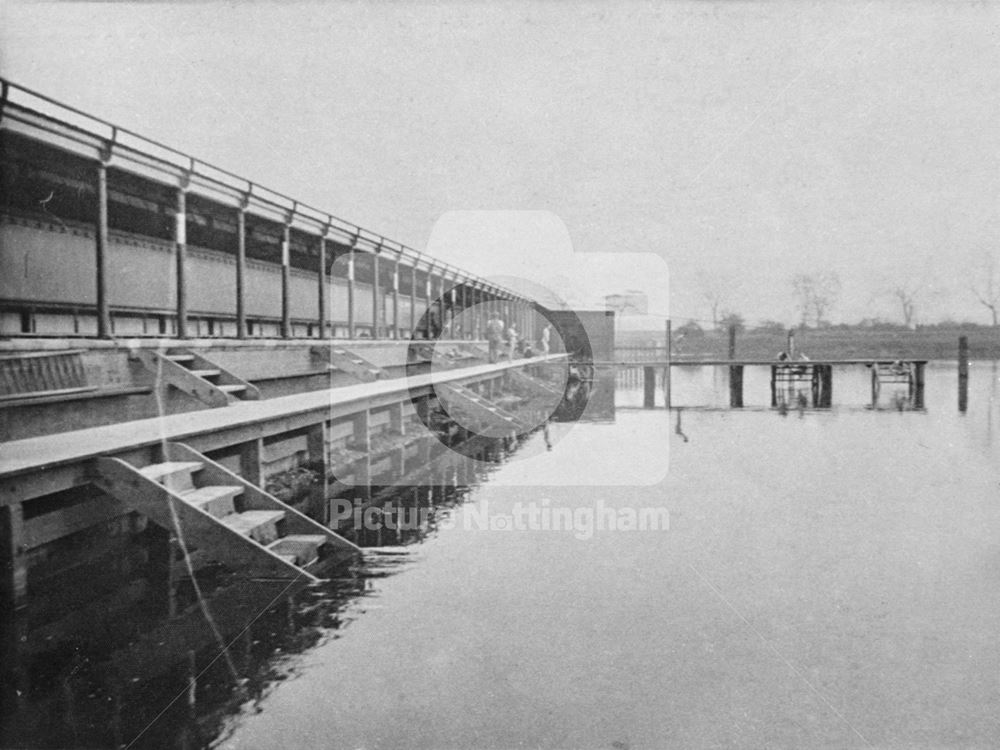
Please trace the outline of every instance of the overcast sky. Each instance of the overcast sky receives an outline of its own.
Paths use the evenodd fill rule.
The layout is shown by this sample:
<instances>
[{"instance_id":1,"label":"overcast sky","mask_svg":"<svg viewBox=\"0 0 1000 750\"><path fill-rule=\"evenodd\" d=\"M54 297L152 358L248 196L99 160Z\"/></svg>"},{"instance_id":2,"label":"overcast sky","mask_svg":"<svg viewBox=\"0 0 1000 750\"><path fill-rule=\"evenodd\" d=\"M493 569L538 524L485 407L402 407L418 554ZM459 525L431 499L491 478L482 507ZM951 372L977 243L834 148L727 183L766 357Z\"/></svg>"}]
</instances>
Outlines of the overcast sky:
<instances>
[{"instance_id":1,"label":"overcast sky","mask_svg":"<svg viewBox=\"0 0 1000 750\"><path fill-rule=\"evenodd\" d=\"M656 3L182 3L7 3L0 7L0 67L6 77L185 150L366 227L472 269L525 276L549 285L558 274L545 260L568 253L619 252L624 273L593 272L609 292L644 286L660 307L665 275L629 261L628 252L656 252L669 268L671 313L678 319L710 317L699 290L698 272L731 277L731 306L751 319L795 320L789 277L800 272L836 270L845 286L833 318L900 317L884 290L897 281L925 286L918 317L989 320L965 287L983 253L1000 251L1000 5L993 3L662 2ZM503 212L550 228L511 247L482 240L466 246L459 231L469 212Z\"/></svg>"}]
</instances>

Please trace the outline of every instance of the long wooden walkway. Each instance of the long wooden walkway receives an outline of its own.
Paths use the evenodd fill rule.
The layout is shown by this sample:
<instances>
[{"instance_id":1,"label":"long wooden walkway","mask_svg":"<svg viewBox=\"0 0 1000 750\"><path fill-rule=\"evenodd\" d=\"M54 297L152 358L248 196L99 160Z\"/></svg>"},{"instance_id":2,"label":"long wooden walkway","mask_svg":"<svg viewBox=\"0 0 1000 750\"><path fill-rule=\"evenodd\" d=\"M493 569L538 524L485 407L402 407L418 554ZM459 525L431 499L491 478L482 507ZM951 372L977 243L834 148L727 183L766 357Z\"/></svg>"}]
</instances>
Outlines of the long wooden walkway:
<instances>
[{"instance_id":1,"label":"long wooden walkway","mask_svg":"<svg viewBox=\"0 0 1000 750\"><path fill-rule=\"evenodd\" d=\"M441 384L464 384L528 366L563 361L566 355L550 355L526 359L445 370L251 402L239 402L223 410L209 409L109 425L9 442L0 446L0 506L86 483L86 462L99 456L136 454L165 441L183 442L200 451L209 451L306 427L330 420L429 394L433 386Z\"/></svg>"}]
</instances>

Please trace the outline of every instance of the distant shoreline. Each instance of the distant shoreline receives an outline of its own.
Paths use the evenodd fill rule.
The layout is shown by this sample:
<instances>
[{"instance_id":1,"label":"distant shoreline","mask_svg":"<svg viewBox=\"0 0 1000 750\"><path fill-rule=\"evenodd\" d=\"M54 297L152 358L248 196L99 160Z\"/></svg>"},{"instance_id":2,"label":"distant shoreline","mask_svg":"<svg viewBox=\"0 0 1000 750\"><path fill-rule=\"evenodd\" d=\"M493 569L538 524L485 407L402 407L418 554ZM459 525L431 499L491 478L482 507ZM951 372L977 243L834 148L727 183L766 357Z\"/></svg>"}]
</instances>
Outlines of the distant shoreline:
<instances>
[{"instance_id":1,"label":"distant shoreline","mask_svg":"<svg viewBox=\"0 0 1000 750\"><path fill-rule=\"evenodd\" d=\"M964 335L968 338L970 360L1000 360L1000 328L975 327L950 329L884 330L833 328L823 329L796 329L795 334L795 351L814 359L839 359L879 357L937 360L957 360L959 336ZM684 359L725 359L728 354L728 332L674 333L672 340L672 356ZM787 333L770 330L750 330L736 333L736 357L748 359L774 359L788 347ZM617 348L656 346L663 349L665 337L651 332L619 331L616 337Z\"/></svg>"}]
</instances>

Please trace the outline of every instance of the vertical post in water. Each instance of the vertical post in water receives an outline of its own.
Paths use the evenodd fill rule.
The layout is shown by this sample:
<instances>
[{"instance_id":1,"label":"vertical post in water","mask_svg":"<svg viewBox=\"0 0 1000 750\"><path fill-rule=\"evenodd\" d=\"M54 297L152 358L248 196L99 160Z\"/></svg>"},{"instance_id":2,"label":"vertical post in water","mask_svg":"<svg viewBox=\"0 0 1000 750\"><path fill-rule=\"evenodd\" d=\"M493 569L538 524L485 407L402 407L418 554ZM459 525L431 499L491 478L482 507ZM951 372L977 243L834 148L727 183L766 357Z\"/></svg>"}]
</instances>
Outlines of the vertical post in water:
<instances>
[{"instance_id":1,"label":"vertical post in water","mask_svg":"<svg viewBox=\"0 0 1000 750\"><path fill-rule=\"evenodd\" d=\"M771 369L770 385L771 405L772 408L777 406L777 377L778 367L772 364Z\"/></svg>"},{"instance_id":2,"label":"vertical post in water","mask_svg":"<svg viewBox=\"0 0 1000 750\"><path fill-rule=\"evenodd\" d=\"M912 400L914 409L924 409L925 362L914 362L914 376Z\"/></svg>"},{"instance_id":3,"label":"vertical post in water","mask_svg":"<svg viewBox=\"0 0 1000 750\"><path fill-rule=\"evenodd\" d=\"M665 407L669 410L671 407L671 383L672 371L671 373L672 363L671 343L672 335L672 321L667 318L666 325L666 340L665 359L666 365L664 369L664 393Z\"/></svg>"},{"instance_id":4,"label":"vertical post in water","mask_svg":"<svg viewBox=\"0 0 1000 750\"><path fill-rule=\"evenodd\" d=\"M23 529L23 505L19 501L0 507L0 571L3 577L0 587L0 601L4 602L5 612L10 613L26 604L28 581L27 556L24 546Z\"/></svg>"},{"instance_id":5,"label":"vertical post in water","mask_svg":"<svg viewBox=\"0 0 1000 750\"><path fill-rule=\"evenodd\" d=\"M743 408L743 365L730 365L729 370L730 398L730 406L733 408Z\"/></svg>"},{"instance_id":6,"label":"vertical post in water","mask_svg":"<svg viewBox=\"0 0 1000 750\"><path fill-rule=\"evenodd\" d=\"M647 366L643 368L644 374L644 408L650 409L655 407L655 373L656 371L654 367Z\"/></svg>"},{"instance_id":7,"label":"vertical post in water","mask_svg":"<svg viewBox=\"0 0 1000 750\"><path fill-rule=\"evenodd\" d=\"M966 336L960 336L959 340L958 361L958 405L959 411L964 413L967 409L968 395L969 360L968 341Z\"/></svg>"},{"instance_id":8,"label":"vertical post in water","mask_svg":"<svg viewBox=\"0 0 1000 750\"><path fill-rule=\"evenodd\" d=\"M97 312L97 330L99 338L111 338L111 319L107 286L108 272L108 205L107 182L107 160L110 156L110 147L102 154L97 166L97 213L95 221L96 300Z\"/></svg>"},{"instance_id":9,"label":"vertical post in water","mask_svg":"<svg viewBox=\"0 0 1000 750\"><path fill-rule=\"evenodd\" d=\"M176 282L176 295L177 337L183 339L188 337L187 297L186 280L186 189L188 182L187 175L182 180L176 194L176 206L174 238L175 242Z\"/></svg>"}]
</instances>

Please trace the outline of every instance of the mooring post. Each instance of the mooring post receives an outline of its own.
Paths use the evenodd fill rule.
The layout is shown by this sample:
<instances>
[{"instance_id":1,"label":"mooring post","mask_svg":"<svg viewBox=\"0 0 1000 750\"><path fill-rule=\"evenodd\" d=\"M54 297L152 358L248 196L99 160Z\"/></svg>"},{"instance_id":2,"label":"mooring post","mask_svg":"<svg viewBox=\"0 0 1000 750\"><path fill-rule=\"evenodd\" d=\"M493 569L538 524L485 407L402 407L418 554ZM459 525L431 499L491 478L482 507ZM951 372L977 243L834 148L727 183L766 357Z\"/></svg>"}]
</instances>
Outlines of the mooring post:
<instances>
[{"instance_id":1,"label":"mooring post","mask_svg":"<svg viewBox=\"0 0 1000 750\"><path fill-rule=\"evenodd\" d=\"M816 365L820 378L820 407L832 407L832 365Z\"/></svg>"},{"instance_id":2,"label":"mooring post","mask_svg":"<svg viewBox=\"0 0 1000 750\"><path fill-rule=\"evenodd\" d=\"M729 370L730 398L730 406L733 408L743 408L743 365L730 365Z\"/></svg>"},{"instance_id":3,"label":"mooring post","mask_svg":"<svg viewBox=\"0 0 1000 750\"><path fill-rule=\"evenodd\" d=\"M0 544L2 548L2 567L3 577L1 594L7 610L11 611L21 608L26 604L27 592L27 556L24 548L23 527L23 504L18 501L9 505L0 507Z\"/></svg>"},{"instance_id":4,"label":"mooring post","mask_svg":"<svg viewBox=\"0 0 1000 750\"><path fill-rule=\"evenodd\" d=\"M655 377L656 371L654 367L643 367L644 377L644 408L650 409L655 407L655 392L656 388Z\"/></svg>"},{"instance_id":5,"label":"mooring post","mask_svg":"<svg viewBox=\"0 0 1000 750\"><path fill-rule=\"evenodd\" d=\"M672 335L672 322L669 318L666 322L666 338L665 359L666 365L664 369L664 394L665 408L671 409L671 379L672 375L671 371L672 361L671 347Z\"/></svg>"},{"instance_id":6,"label":"mooring post","mask_svg":"<svg viewBox=\"0 0 1000 750\"><path fill-rule=\"evenodd\" d=\"M912 396L914 409L924 409L925 366L925 362L916 362L914 365L914 375L913 392Z\"/></svg>"},{"instance_id":7,"label":"mooring post","mask_svg":"<svg viewBox=\"0 0 1000 750\"><path fill-rule=\"evenodd\" d=\"M877 408L878 402L880 385L878 371L878 364L874 362L871 366L871 403L873 409Z\"/></svg>"},{"instance_id":8,"label":"mooring post","mask_svg":"<svg viewBox=\"0 0 1000 750\"><path fill-rule=\"evenodd\" d=\"M772 408L777 406L777 377L778 367L772 364L771 369L770 386L771 406Z\"/></svg>"},{"instance_id":9,"label":"mooring post","mask_svg":"<svg viewBox=\"0 0 1000 750\"><path fill-rule=\"evenodd\" d=\"M959 340L958 361L958 405L959 411L964 413L967 409L968 397L969 360L968 341L966 336L960 336Z\"/></svg>"}]
</instances>

